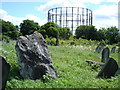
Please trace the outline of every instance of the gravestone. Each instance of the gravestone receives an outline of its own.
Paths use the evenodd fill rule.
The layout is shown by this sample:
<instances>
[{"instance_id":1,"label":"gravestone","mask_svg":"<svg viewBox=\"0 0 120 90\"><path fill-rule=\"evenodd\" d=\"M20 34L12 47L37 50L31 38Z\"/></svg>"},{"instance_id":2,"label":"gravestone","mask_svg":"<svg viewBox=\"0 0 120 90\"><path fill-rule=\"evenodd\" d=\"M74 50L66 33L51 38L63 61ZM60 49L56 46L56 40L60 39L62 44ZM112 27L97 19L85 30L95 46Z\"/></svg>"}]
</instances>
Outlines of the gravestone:
<instances>
[{"instance_id":1,"label":"gravestone","mask_svg":"<svg viewBox=\"0 0 120 90\"><path fill-rule=\"evenodd\" d=\"M115 53L115 51L116 47L112 47L111 52L111 53Z\"/></svg>"},{"instance_id":2,"label":"gravestone","mask_svg":"<svg viewBox=\"0 0 120 90\"><path fill-rule=\"evenodd\" d=\"M7 63L4 57L0 56L0 59L2 63L2 90L4 90L6 86L7 81L9 74L10 70L10 66L9 63Z\"/></svg>"},{"instance_id":3,"label":"gravestone","mask_svg":"<svg viewBox=\"0 0 120 90\"><path fill-rule=\"evenodd\" d=\"M57 77L57 73L53 66L52 60L49 53L48 47L45 40L41 34L37 32L32 33L34 34L24 36L20 36L17 40L15 48L16 48L18 58L18 62L20 74L21 74L23 78L28 79L36 80L37 79L41 79L44 74L45 76L48 72L51 77Z\"/></svg>"},{"instance_id":4,"label":"gravestone","mask_svg":"<svg viewBox=\"0 0 120 90\"><path fill-rule=\"evenodd\" d=\"M100 45L99 47L98 45L96 48L96 53L100 53L101 49Z\"/></svg>"},{"instance_id":5,"label":"gravestone","mask_svg":"<svg viewBox=\"0 0 120 90\"><path fill-rule=\"evenodd\" d=\"M7 39L2 40L6 43L10 43L10 41L11 40Z\"/></svg>"},{"instance_id":6,"label":"gravestone","mask_svg":"<svg viewBox=\"0 0 120 90\"><path fill-rule=\"evenodd\" d=\"M104 46L102 46L98 45L96 48L96 53L100 53L104 48Z\"/></svg>"},{"instance_id":7,"label":"gravestone","mask_svg":"<svg viewBox=\"0 0 120 90\"><path fill-rule=\"evenodd\" d=\"M118 70L118 66L116 61L112 58L109 58L108 62L107 62L100 72L98 73L97 78L110 78L115 75L116 71Z\"/></svg>"},{"instance_id":8,"label":"gravestone","mask_svg":"<svg viewBox=\"0 0 120 90\"><path fill-rule=\"evenodd\" d=\"M120 46L118 49L118 53L120 53Z\"/></svg>"},{"instance_id":9,"label":"gravestone","mask_svg":"<svg viewBox=\"0 0 120 90\"><path fill-rule=\"evenodd\" d=\"M116 75L120 75L120 67L119 67L115 74Z\"/></svg>"},{"instance_id":10,"label":"gravestone","mask_svg":"<svg viewBox=\"0 0 120 90\"><path fill-rule=\"evenodd\" d=\"M105 46L101 46L101 51L103 51L104 47Z\"/></svg>"},{"instance_id":11,"label":"gravestone","mask_svg":"<svg viewBox=\"0 0 120 90\"><path fill-rule=\"evenodd\" d=\"M103 49L102 54L101 62L105 62L104 63L108 61L109 59L110 51L108 47L107 47Z\"/></svg>"}]
</instances>

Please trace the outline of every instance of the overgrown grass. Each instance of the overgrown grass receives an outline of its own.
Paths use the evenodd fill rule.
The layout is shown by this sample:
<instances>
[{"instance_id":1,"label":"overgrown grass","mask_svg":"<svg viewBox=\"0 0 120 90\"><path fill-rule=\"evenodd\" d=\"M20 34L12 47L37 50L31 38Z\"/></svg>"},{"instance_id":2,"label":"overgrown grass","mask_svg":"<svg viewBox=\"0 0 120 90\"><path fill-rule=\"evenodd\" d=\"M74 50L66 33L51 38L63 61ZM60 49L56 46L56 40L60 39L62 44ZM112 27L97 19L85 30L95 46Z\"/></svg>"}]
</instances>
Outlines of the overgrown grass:
<instances>
[{"instance_id":1,"label":"overgrown grass","mask_svg":"<svg viewBox=\"0 0 120 90\"><path fill-rule=\"evenodd\" d=\"M53 61L54 66L57 71L59 75L59 78L46 78L44 83L42 80L30 80L22 79L19 73L18 69L17 58L15 48L15 41L11 41L10 43L1 43L0 41L0 46L2 45L2 47L0 47L0 52L1 55L6 57L11 66L11 69L9 77L6 88L8 89L9 88L117 88L119 84L118 85L118 80L120 77L120 76L113 77L110 79L97 79L96 77L98 73L101 70L94 70L84 61L86 60L101 61L101 54L95 53L95 47L97 47L93 45L91 46L87 45L81 46L64 46L66 45L60 46L49 46L49 49L51 57ZM112 57L117 60L118 60L118 54L116 53L110 55ZM110 45L109 47L111 47Z\"/></svg>"}]
</instances>

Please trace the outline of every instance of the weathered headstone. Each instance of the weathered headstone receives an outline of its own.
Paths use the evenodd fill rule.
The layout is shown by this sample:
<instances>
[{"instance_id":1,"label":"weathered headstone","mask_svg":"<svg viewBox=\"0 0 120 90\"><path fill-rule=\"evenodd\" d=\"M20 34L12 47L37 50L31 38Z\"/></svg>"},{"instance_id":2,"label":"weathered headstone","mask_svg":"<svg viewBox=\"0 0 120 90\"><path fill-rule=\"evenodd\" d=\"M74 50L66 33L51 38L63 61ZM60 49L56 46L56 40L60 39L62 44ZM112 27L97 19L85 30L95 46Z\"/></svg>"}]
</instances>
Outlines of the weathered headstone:
<instances>
[{"instance_id":1,"label":"weathered headstone","mask_svg":"<svg viewBox=\"0 0 120 90\"><path fill-rule=\"evenodd\" d=\"M119 47L117 52L120 53L120 47Z\"/></svg>"},{"instance_id":2,"label":"weathered headstone","mask_svg":"<svg viewBox=\"0 0 120 90\"><path fill-rule=\"evenodd\" d=\"M10 41L11 40L7 39L2 40L6 43L10 43Z\"/></svg>"},{"instance_id":3,"label":"weathered headstone","mask_svg":"<svg viewBox=\"0 0 120 90\"><path fill-rule=\"evenodd\" d=\"M109 59L110 51L108 47L107 47L103 49L102 54L101 62L107 62Z\"/></svg>"},{"instance_id":4,"label":"weathered headstone","mask_svg":"<svg viewBox=\"0 0 120 90\"><path fill-rule=\"evenodd\" d=\"M100 45L99 47L98 45L96 48L96 53L100 53L101 49Z\"/></svg>"},{"instance_id":5,"label":"weathered headstone","mask_svg":"<svg viewBox=\"0 0 120 90\"><path fill-rule=\"evenodd\" d=\"M57 73L53 66L52 59L51 60L47 45L45 40L41 34L37 32L32 33L34 34L24 36L20 36L17 41L16 44L16 48L18 59L19 68L20 74L21 74L23 78L28 79L33 79L33 80L42 78L42 76L47 74L48 73L49 73L51 77L57 77Z\"/></svg>"},{"instance_id":6,"label":"weathered headstone","mask_svg":"<svg viewBox=\"0 0 120 90\"><path fill-rule=\"evenodd\" d=\"M9 63L7 63L4 57L0 56L0 60L2 61L2 90L4 90L6 86L6 84L9 74L10 70L10 66Z\"/></svg>"},{"instance_id":7,"label":"weathered headstone","mask_svg":"<svg viewBox=\"0 0 120 90\"><path fill-rule=\"evenodd\" d=\"M112 47L111 49L111 53L115 53L115 51L116 47Z\"/></svg>"},{"instance_id":8,"label":"weathered headstone","mask_svg":"<svg viewBox=\"0 0 120 90\"><path fill-rule=\"evenodd\" d=\"M101 51L103 51L104 47L105 46L101 46Z\"/></svg>"},{"instance_id":9,"label":"weathered headstone","mask_svg":"<svg viewBox=\"0 0 120 90\"><path fill-rule=\"evenodd\" d=\"M100 53L104 48L104 46L102 46L98 45L96 48L96 53Z\"/></svg>"},{"instance_id":10,"label":"weathered headstone","mask_svg":"<svg viewBox=\"0 0 120 90\"><path fill-rule=\"evenodd\" d=\"M116 61L112 58L109 58L108 62L107 62L100 72L98 73L97 78L112 78L110 77L115 76L115 74L118 69L118 65Z\"/></svg>"},{"instance_id":11,"label":"weathered headstone","mask_svg":"<svg viewBox=\"0 0 120 90\"><path fill-rule=\"evenodd\" d=\"M120 75L120 67L119 67L115 74L116 75Z\"/></svg>"}]
</instances>

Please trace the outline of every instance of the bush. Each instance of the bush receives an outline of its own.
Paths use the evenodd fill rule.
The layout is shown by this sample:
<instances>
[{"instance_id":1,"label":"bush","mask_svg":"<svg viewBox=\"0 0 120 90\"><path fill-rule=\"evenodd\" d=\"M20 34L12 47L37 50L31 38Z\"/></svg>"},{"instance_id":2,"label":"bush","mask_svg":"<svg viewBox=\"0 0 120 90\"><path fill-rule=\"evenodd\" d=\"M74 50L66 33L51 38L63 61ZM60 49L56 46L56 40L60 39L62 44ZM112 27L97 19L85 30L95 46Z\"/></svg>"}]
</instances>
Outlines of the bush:
<instances>
[{"instance_id":1,"label":"bush","mask_svg":"<svg viewBox=\"0 0 120 90\"><path fill-rule=\"evenodd\" d=\"M97 36L97 28L96 30L95 26L90 25L92 26L84 25L80 25L82 26L78 26L75 33L77 39L80 38L86 39L88 40L92 39L90 40L96 40Z\"/></svg>"},{"instance_id":2,"label":"bush","mask_svg":"<svg viewBox=\"0 0 120 90\"><path fill-rule=\"evenodd\" d=\"M69 38L72 37L72 31L69 31L71 30L67 27L63 27L65 28L60 28L59 35L60 39L67 40L71 39Z\"/></svg>"},{"instance_id":3,"label":"bush","mask_svg":"<svg viewBox=\"0 0 120 90\"><path fill-rule=\"evenodd\" d=\"M11 22L2 20L1 18L0 20L2 23L2 34L4 35L6 35L2 37L5 38L6 36L9 37L12 39L15 39L13 40L17 39L17 38L20 34L20 32L18 30L18 26L14 26Z\"/></svg>"},{"instance_id":4,"label":"bush","mask_svg":"<svg viewBox=\"0 0 120 90\"><path fill-rule=\"evenodd\" d=\"M55 46L56 44L56 39L54 38L46 38L46 41L48 45L50 45Z\"/></svg>"}]
</instances>

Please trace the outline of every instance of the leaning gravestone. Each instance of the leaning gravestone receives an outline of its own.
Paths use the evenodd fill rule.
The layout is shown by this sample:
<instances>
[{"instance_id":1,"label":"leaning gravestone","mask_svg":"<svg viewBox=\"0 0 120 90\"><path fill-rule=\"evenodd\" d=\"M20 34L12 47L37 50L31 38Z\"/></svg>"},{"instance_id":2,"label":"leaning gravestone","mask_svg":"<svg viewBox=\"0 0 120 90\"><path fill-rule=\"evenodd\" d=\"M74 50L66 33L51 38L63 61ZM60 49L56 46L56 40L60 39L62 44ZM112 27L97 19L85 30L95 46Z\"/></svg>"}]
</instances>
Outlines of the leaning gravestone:
<instances>
[{"instance_id":1,"label":"leaning gravestone","mask_svg":"<svg viewBox=\"0 0 120 90\"><path fill-rule=\"evenodd\" d=\"M102 53L102 57L101 62L106 62L110 59L109 58L110 51L108 47L107 47L103 49Z\"/></svg>"},{"instance_id":2,"label":"leaning gravestone","mask_svg":"<svg viewBox=\"0 0 120 90\"><path fill-rule=\"evenodd\" d=\"M111 53L115 53L115 51L116 47L112 47L111 52Z\"/></svg>"},{"instance_id":3,"label":"leaning gravestone","mask_svg":"<svg viewBox=\"0 0 120 90\"><path fill-rule=\"evenodd\" d=\"M15 48L16 48L18 59L19 68L20 74L21 74L23 78L28 79L33 79L33 80L42 78L42 76L47 74L48 72L51 77L57 77L57 73L53 66L52 59L51 60L47 45L45 40L41 34L37 32L32 33L34 34L24 36L20 36L17 41L16 44Z\"/></svg>"},{"instance_id":4,"label":"leaning gravestone","mask_svg":"<svg viewBox=\"0 0 120 90\"><path fill-rule=\"evenodd\" d=\"M98 78L112 78L110 77L115 76L116 71L118 70L118 66L116 61L112 58L109 58L109 60L98 74L97 77Z\"/></svg>"},{"instance_id":5,"label":"leaning gravestone","mask_svg":"<svg viewBox=\"0 0 120 90\"><path fill-rule=\"evenodd\" d=\"M2 90L4 90L6 86L7 81L10 70L10 66L9 63L7 63L4 57L0 56L0 59L2 63Z\"/></svg>"}]
</instances>

